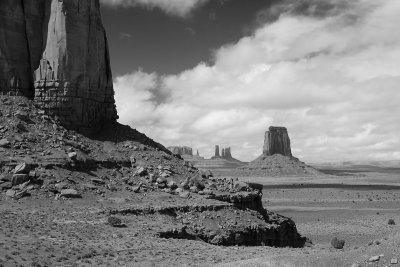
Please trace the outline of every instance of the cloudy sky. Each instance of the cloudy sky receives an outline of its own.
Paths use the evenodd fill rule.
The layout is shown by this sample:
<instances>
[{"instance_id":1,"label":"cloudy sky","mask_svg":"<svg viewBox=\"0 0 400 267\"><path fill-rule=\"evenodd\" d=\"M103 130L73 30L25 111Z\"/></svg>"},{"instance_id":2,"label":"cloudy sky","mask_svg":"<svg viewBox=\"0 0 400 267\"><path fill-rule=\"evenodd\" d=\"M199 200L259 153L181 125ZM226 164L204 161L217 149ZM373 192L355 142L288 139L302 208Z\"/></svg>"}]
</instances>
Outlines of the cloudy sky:
<instances>
[{"instance_id":1,"label":"cloudy sky","mask_svg":"<svg viewBox=\"0 0 400 267\"><path fill-rule=\"evenodd\" d=\"M231 147L233 156L244 161L250 161L261 154L264 134L269 125L288 127L294 155L307 162L358 160L400 160L400 36L400 0L394 0L222 0L101 0L103 19L109 39L117 106L121 123L128 124L165 145L187 145L199 150L201 155L208 157L212 155L215 144Z\"/></svg>"}]
</instances>

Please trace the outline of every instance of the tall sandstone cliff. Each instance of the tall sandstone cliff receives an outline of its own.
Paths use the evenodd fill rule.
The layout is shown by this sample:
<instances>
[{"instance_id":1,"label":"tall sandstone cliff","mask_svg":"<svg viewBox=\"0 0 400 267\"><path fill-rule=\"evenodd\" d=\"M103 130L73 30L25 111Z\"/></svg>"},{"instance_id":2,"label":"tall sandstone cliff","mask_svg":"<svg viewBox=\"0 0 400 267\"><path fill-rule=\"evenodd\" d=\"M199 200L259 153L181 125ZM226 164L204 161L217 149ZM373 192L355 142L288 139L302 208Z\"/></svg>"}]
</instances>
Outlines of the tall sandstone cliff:
<instances>
[{"instance_id":1,"label":"tall sandstone cliff","mask_svg":"<svg viewBox=\"0 0 400 267\"><path fill-rule=\"evenodd\" d=\"M93 133L99 130L104 121L114 121L118 118L115 106L107 40L101 19L99 0L0 0L0 92L5 93L9 92L18 93L33 99L37 105L51 115L57 116L65 127L77 130L83 133Z\"/></svg>"}]
</instances>

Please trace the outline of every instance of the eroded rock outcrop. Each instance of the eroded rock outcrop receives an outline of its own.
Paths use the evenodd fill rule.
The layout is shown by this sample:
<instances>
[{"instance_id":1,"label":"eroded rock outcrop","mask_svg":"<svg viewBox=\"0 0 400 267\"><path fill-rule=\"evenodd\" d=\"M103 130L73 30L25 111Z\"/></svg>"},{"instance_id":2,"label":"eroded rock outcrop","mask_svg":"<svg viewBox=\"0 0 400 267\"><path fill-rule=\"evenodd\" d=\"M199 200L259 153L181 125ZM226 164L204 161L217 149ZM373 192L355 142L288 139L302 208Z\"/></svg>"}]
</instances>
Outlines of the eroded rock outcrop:
<instances>
[{"instance_id":1,"label":"eroded rock outcrop","mask_svg":"<svg viewBox=\"0 0 400 267\"><path fill-rule=\"evenodd\" d=\"M183 146L173 146L166 148L169 150L174 154L183 155L193 156L193 151L191 147Z\"/></svg>"},{"instance_id":2,"label":"eroded rock outcrop","mask_svg":"<svg viewBox=\"0 0 400 267\"><path fill-rule=\"evenodd\" d=\"M278 127L270 126L268 131L265 132L264 140L263 153L264 156L270 156L276 154L282 154L280 155L291 157L292 155L291 150L290 141L287 129L284 127Z\"/></svg>"},{"instance_id":3,"label":"eroded rock outcrop","mask_svg":"<svg viewBox=\"0 0 400 267\"><path fill-rule=\"evenodd\" d=\"M84 133L92 133L98 131L104 121L113 121L117 119L106 35L101 20L99 0L24 0L20 1L8 0L1 0L0 5L0 92L5 93L10 92L33 98L36 104L50 114L58 117L61 123L69 129L74 129Z\"/></svg>"}]
</instances>

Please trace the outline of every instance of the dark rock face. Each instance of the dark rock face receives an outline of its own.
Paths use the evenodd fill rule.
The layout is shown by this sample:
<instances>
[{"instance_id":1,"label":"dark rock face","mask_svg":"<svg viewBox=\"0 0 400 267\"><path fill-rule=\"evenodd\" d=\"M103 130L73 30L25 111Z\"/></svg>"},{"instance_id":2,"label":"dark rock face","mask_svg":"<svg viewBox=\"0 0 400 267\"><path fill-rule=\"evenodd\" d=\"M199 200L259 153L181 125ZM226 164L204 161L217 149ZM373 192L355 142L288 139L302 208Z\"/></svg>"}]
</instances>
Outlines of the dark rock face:
<instances>
[{"instance_id":1,"label":"dark rock face","mask_svg":"<svg viewBox=\"0 0 400 267\"><path fill-rule=\"evenodd\" d=\"M192 148L185 146L173 146L166 148L169 150L174 154L185 155L193 156L193 152Z\"/></svg>"},{"instance_id":2,"label":"dark rock face","mask_svg":"<svg viewBox=\"0 0 400 267\"><path fill-rule=\"evenodd\" d=\"M263 151L263 155L266 156L271 156L275 154L280 154L284 156L292 157L290 142L287 129L284 127L275 127L271 126L268 131L265 132Z\"/></svg>"},{"instance_id":3,"label":"dark rock face","mask_svg":"<svg viewBox=\"0 0 400 267\"><path fill-rule=\"evenodd\" d=\"M89 0L85 1L71 0L60 1L56 0L1 0L0 5L0 92L22 95L33 99L37 105L51 115L56 115L65 127L85 133L93 133L99 130L104 121L114 121L118 118L114 102L114 95L106 34L101 21L99 0Z\"/></svg>"}]
</instances>

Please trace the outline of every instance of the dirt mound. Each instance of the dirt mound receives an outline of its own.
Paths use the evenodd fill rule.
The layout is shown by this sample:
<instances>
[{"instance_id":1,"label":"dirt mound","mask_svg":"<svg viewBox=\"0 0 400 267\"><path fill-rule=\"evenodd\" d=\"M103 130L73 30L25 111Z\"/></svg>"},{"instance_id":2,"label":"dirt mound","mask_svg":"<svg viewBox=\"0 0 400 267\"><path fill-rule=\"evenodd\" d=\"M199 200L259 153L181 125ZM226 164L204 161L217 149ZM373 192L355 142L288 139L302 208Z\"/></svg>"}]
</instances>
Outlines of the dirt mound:
<instances>
[{"instance_id":1,"label":"dirt mound","mask_svg":"<svg viewBox=\"0 0 400 267\"><path fill-rule=\"evenodd\" d=\"M101 217L105 223L109 214L121 214L125 216L141 216L145 221L153 220L153 216L160 216L160 220L152 221L153 229L147 233L160 237L198 239L217 245L263 245L300 247L306 239L299 235L292 220L266 211L261 204L262 192L249 185L226 179L210 179L203 177L201 172L190 163L183 160L177 155L173 155L166 148L133 129L116 123L108 125L96 136L88 137L66 129L60 125L57 117L51 117L33 105L32 101L22 97L0 97L0 195L3 205L2 209L8 210L9 204L17 200L21 203L29 203L45 213L50 212L48 208L59 202L72 201L76 203L76 207L101 205L95 215L86 215L88 221L90 216ZM127 228L132 227L140 228L136 221L128 219ZM48 203L43 206L35 206L35 203ZM5 224L12 225L5 217ZM68 221L67 215L63 214L64 219ZM126 199L120 203L117 199ZM51 227L51 223L42 227Z\"/></svg>"},{"instance_id":2,"label":"dirt mound","mask_svg":"<svg viewBox=\"0 0 400 267\"><path fill-rule=\"evenodd\" d=\"M235 175L254 176L283 176L288 175L292 176L309 175L320 175L321 173L312 167L306 164L295 157L290 157L279 154L275 154L271 156L262 155L253 161L242 167L235 170Z\"/></svg>"}]
</instances>

